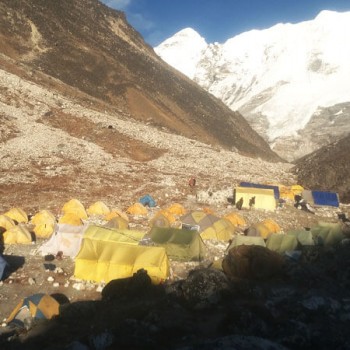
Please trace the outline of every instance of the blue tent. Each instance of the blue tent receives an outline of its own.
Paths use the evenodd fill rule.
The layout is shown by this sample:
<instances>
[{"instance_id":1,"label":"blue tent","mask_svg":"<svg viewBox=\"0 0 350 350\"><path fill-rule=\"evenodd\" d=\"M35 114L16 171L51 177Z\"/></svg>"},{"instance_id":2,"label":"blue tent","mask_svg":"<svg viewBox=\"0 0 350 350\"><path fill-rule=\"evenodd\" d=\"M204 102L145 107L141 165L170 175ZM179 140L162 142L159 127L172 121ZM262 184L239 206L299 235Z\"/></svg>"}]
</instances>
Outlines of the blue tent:
<instances>
[{"instance_id":1,"label":"blue tent","mask_svg":"<svg viewBox=\"0 0 350 350\"><path fill-rule=\"evenodd\" d=\"M264 189L271 189L274 191L274 195L275 199L279 199L280 197L279 187L278 186L268 185L259 184L247 182L241 182L239 186L242 187L248 187Z\"/></svg>"},{"instance_id":2,"label":"blue tent","mask_svg":"<svg viewBox=\"0 0 350 350\"><path fill-rule=\"evenodd\" d=\"M154 199L148 194L144 196L139 199L139 201L142 205L150 207L155 207L156 205L156 203Z\"/></svg>"},{"instance_id":3,"label":"blue tent","mask_svg":"<svg viewBox=\"0 0 350 350\"><path fill-rule=\"evenodd\" d=\"M5 269L8 264L1 254L0 255L0 279L1 281L4 275Z\"/></svg>"},{"instance_id":4,"label":"blue tent","mask_svg":"<svg viewBox=\"0 0 350 350\"><path fill-rule=\"evenodd\" d=\"M312 191L312 193L313 201L314 205L328 206L339 207L339 201L338 194L334 192L320 191Z\"/></svg>"}]
</instances>

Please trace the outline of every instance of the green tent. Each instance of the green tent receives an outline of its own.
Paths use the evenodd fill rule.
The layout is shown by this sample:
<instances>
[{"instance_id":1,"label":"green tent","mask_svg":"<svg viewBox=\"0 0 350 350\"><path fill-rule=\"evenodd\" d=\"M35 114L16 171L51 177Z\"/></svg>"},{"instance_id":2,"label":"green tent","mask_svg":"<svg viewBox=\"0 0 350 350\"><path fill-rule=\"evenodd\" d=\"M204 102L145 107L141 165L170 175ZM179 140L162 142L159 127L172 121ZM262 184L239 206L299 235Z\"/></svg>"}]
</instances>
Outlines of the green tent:
<instances>
[{"instance_id":1,"label":"green tent","mask_svg":"<svg viewBox=\"0 0 350 350\"><path fill-rule=\"evenodd\" d=\"M228 249L228 250L234 247L242 245L256 245L265 247L266 245L264 239L260 236L252 236L236 235L232 240L232 241Z\"/></svg>"},{"instance_id":2,"label":"green tent","mask_svg":"<svg viewBox=\"0 0 350 350\"><path fill-rule=\"evenodd\" d=\"M315 244L314 241L313 236L311 231L309 230L299 229L301 230L290 230L285 233L288 235L293 235L297 238L298 242L301 246L311 246Z\"/></svg>"},{"instance_id":3,"label":"green tent","mask_svg":"<svg viewBox=\"0 0 350 350\"><path fill-rule=\"evenodd\" d=\"M279 253L284 253L288 251L292 251L296 249L298 245L298 241L296 236L294 235L282 234L272 234L274 235L270 235L266 242L266 247L269 249Z\"/></svg>"},{"instance_id":4,"label":"green tent","mask_svg":"<svg viewBox=\"0 0 350 350\"><path fill-rule=\"evenodd\" d=\"M156 245L164 247L166 251L168 257L175 260L182 260L187 261L196 260L202 260L205 255L205 246L199 233L194 230L190 230L174 228L158 227L154 226L149 233L150 238Z\"/></svg>"},{"instance_id":5,"label":"green tent","mask_svg":"<svg viewBox=\"0 0 350 350\"><path fill-rule=\"evenodd\" d=\"M317 226L311 228L311 231L314 239L316 243L322 245L326 246L338 244L342 239L346 238L345 237L342 231L342 227L340 223L331 223L319 221Z\"/></svg>"}]
</instances>

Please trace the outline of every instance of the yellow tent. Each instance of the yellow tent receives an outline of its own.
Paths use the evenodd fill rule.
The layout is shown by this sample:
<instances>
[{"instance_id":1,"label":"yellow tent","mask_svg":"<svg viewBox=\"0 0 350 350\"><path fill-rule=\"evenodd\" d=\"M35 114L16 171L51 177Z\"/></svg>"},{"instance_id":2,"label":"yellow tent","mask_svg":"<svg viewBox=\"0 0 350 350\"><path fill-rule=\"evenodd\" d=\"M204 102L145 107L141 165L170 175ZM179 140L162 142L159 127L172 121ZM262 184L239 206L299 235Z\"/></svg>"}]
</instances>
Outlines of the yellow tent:
<instances>
[{"instance_id":1,"label":"yellow tent","mask_svg":"<svg viewBox=\"0 0 350 350\"><path fill-rule=\"evenodd\" d=\"M149 213L148 212L147 208L140 203L135 203L126 210L127 213L133 215L145 216Z\"/></svg>"},{"instance_id":2,"label":"yellow tent","mask_svg":"<svg viewBox=\"0 0 350 350\"><path fill-rule=\"evenodd\" d=\"M233 224L228 220L222 218L214 222L213 224L202 231L201 231L200 235L203 240L208 239L213 239L225 241L229 241L233 237L235 232L235 228Z\"/></svg>"},{"instance_id":3,"label":"yellow tent","mask_svg":"<svg viewBox=\"0 0 350 350\"><path fill-rule=\"evenodd\" d=\"M117 216L108 221L104 226L104 227L114 229L128 229L129 225L129 222L123 218L119 216Z\"/></svg>"},{"instance_id":4,"label":"yellow tent","mask_svg":"<svg viewBox=\"0 0 350 350\"><path fill-rule=\"evenodd\" d=\"M268 228L271 233L277 233L281 231L281 229L279 225L272 219L269 219L269 218L262 221L262 224Z\"/></svg>"},{"instance_id":5,"label":"yellow tent","mask_svg":"<svg viewBox=\"0 0 350 350\"><path fill-rule=\"evenodd\" d=\"M183 224L195 226L198 225L199 227L199 232L201 232L207 228L220 219L219 217L212 214L209 214L199 210L197 211L193 211L185 215L180 217L180 219Z\"/></svg>"},{"instance_id":6,"label":"yellow tent","mask_svg":"<svg viewBox=\"0 0 350 350\"><path fill-rule=\"evenodd\" d=\"M186 210L185 209L182 205L178 203L175 203L166 208L166 211L174 215L182 215L186 214Z\"/></svg>"},{"instance_id":7,"label":"yellow tent","mask_svg":"<svg viewBox=\"0 0 350 350\"><path fill-rule=\"evenodd\" d=\"M135 230L123 229L116 229L95 225L91 225L84 231L83 239L95 240L103 242L114 242L134 244L137 245L141 241L145 234L144 232L139 231Z\"/></svg>"},{"instance_id":8,"label":"yellow tent","mask_svg":"<svg viewBox=\"0 0 350 350\"><path fill-rule=\"evenodd\" d=\"M246 226L246 222L244 218L242 216L235 212L232 212L222 217L230 221L233 225L237 227L238 226Z\"/></svg>"},{"instance_id":9,"label":"yellow tent","mask_svg":"<svg viewBox=\"0 0 350 350\"><path fill-rule=\"evenodd\" d=\"M100 216L106 215L110 213L110 210L106 204L101 201L98 201L88 207L87 212L90 216L95 215L102 215Z\"/></svg>"},{"instance_id":10,"label":"yellow tent","mask_svg":"<svg viewBox=\"0 0 350 350\"><path fill-rule=\"evenodd\" d=\"M80 279L98 282L104 281L106 283L114 279L130 277L140 269L145 269L154 284L158 284L164 282L169 276L170 271L168 258L164 247L155 247L135 245L116 242L95 240L84 237L80 251L75 260L75 268L74 273L75 277Z\"/></svg>"},{"instance_id":11,"label":"yellow tent","mask_svg":"<svg viewBox=\"0 0 350 350\"><path fill-rule=\"evenodd\" d=\"M26 213L23 209L19 208L11 208L9 211L4 214L5 215L16 221L18 223L28 223L28 217Z\"/></svg>"},{"instance_id":12,"label":"yellow tent","mask_svg":"<svg viewBox=\"0 0 350 350\"><path fill-rule=\"evenodd\" d=\"M176 219L173 214L172 214L166 210L159 210L150 221L150 226L166 227L170 227L176 220Z\"/></svg>"},{"instance_id":13,"label":"yellow tent","mask_svg":"<svg viewBox=\"0 0 350 350\"><path fill-rule=\"evenodd\" d=\"M15 222L9 217L5 215L0 215L0 228L2 228L6 230L10 229L10 228L15 226Z\"/></svg>"},{"instance_id":14,"label":"yellow tent","mask_svg":"<svg viewBox=\"0 0 350 350\"><path fill-rule=\"evenodd\" d=\"M36 224L33 230L36 236L36 237L43 238L47 238L51 236L54 233L55 229L55 223L40 223L42 224Z\"/></svg>"},{"instance_id":15,"label":"yellow tent","mask_svg":"<svg viewBox=\"0 0 350 350\"><path fill-rule=\"evenodd\" d=\"M112 219L116 217L121 217L127 221L129 221L129 219L126 213L117 208L113 208L110 212L105 215L104 218L106 221L110 221Z\"/></svg>"},{"instance_id":16,"label":"yellow tent","mask_svg":"<svg viewBox=\"0 0 350 350\"><path fill-rule=\"evenodd\" d=\"M14 226L9 229L3 233L4 244L29 244L32 242L32 238L30 233L28 229L24 226L19 224L19 225Z\"/></svg>"},{"instance_id":17,"label":"yellow tent","mask_svg":"<svg viewBox=\"0 0 350 350\"><path fill-rule=\"evenodd\" d=\"M32 224L37 225L45 223L55 223L56 221L56 219L54 215L51 211L47 210L41 210L32 217L31 222Z\"/></svg>"},{"instance_id":18,"label":"yellow tent","mask_svg":"<svg viewBox=\"0 0 350 350\"><path fill-rule=\"evenodd\" d=\"M84 224L83 223L80 217L73 213L66 213L59 219L58 223L61 224L67 224L75 226L79 226Z\"/></svg>"},{"instance_id":19,"label":"yellow tent","mask_svg":"<svg viewBox=\"0 0 350 350\"><path fill-rule=\"evenodd\" d=\"M280 198L285 199L294 200L294 196L297 195L299 195L303 192L304 188L303 187L299 185L285 186L280 185L279 188L280 194Z\"/></svg>"},{"instance_id":20,"label":"yellow tent","mask_svg":"<svg viewBox=\"0 0 350 350\"><path fill-rule=\"evenodd\" d=\"M65 214L74 214L80 218L81 219L86 219L89 217L88 216L85 209L83 205L79 200L75 199L71 199L71 200L65 203L62 209L62 212Z\"/></svg>"},{"instance_id":21,"label":"yellow tent","mask_svg":"<svg viewBox=\"0 0 350 350\"><path fill-rule=\"evenodd\" d=\"M250 187L236 187L235 190L236 201L240 200L240 198L243 198L243 203L242 208L249 208L249 202L252 197L255 197L255 202L254 209L275 210L276 208L276 202L273 189L266 189Z\"/></svg>"},{"instance_id":22,"label":"yellow tent","mask_svg":"<svg viewBox=\"0 0 350 350\"><path fill-rule=\"evenodd\" d=\"M261 223L256 223L249 227L247 232L247 236L259 236L265 239L267 238L273 233L268 227Z\"/></svg>"}]
</instances>

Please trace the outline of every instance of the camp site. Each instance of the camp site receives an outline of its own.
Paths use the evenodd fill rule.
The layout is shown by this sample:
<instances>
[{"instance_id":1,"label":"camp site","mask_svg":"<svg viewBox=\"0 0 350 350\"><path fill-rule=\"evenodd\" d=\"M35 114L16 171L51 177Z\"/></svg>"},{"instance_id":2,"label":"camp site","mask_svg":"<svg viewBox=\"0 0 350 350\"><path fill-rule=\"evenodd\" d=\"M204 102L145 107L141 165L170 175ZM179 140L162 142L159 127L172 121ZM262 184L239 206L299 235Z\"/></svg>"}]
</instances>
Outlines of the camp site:
<instances>
[{"instance_id":1,"label":"camp site","mask_svg":"<svg viewBox=\"0 0 350 350\"><path fill-rule=\"evenodd\" d=\"M112 206L102 199L86 203L77 198L71 198L54 210L48 208L29 213L19 206L9 208L0 215L3 251L0 257L2 334L0 339L6 339L6 335L16 334L18 344L25 344L35 330L51 333L44 326L67 317L78 317L70 314L74 308L82 308L82 312L106 312L111 305L118 309L119 302L133 305L158 303L181 296L180 303L199 310L209 310L219 304L226 305L225 294L238 299L252 293L247 290L241 296L233 286L242 284L239 288L268 283L271 294L282 288L281 277L295 294L298 290L292 283L309 283L308 278L318 278L315 274L323 274L325 260L334 264L334 254L345 254L343 250L348 250L349 228L346 224L349 207L340 203L337 194L332 192L307 190L300 185L277 185L240 182L228 189L208 194L207 189L198 189L195 195L192 190L184 202L168 201L160 204L157 198L148 193L124 205ZM315 303L321 303L323 308L331 308L334 303L319 295L315 292L305 296L302 302L306 310L313 310ZM295 266L306 266L315 263L310 277L299 273ZM104 327L116 317L111 314L102 322ZM100 307L99 311L88 311L92 304ZM306 210L302 203L309 203L313 211ZM248 205L251 197L255 197L254 205ZM113 340L112 332L106 342ZM74 322L87 322L77 318ZM267 300L274 301L270 294Z\"/></svg>"}]
</instances>

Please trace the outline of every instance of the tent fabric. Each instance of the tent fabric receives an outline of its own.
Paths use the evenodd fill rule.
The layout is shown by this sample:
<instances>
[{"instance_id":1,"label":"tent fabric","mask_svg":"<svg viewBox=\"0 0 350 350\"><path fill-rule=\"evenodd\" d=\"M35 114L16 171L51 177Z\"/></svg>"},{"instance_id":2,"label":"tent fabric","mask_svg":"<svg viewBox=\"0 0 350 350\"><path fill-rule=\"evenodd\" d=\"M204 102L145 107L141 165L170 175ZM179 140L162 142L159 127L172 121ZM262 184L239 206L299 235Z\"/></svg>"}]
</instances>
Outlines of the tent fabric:
<instances>
[{"instance_id":1,"label":"tent fabric","mask_svg":"<svg viewBox=\"0 0 350 350\"><path fill-rule=\"evenodd\" d=\"M12 208L4 214L13 220L14 220L18 223L28 223L28 217L26 213L23 209L17 207L13 207L15 208Z\"/></svg>"},{"instance_id":2,"label":"tent fabric","mask_svg":"<svg viewBox=\"0 0 350 350\"><path fill-rule=\"evenodd\" d=\"M301 195L304 200L308 203L312 205L314 204L313 196L312 195L312 191L308 190L303 190Z\"/></svg>"},{"instance_id":3,"label":"tent fabric","mask_svg":"<svg viewBox=\"0 0 350 350\"><path fill-rule=\"evenodd\" d=\"M110 209L108 207L105 203L101 201L94 202L96 203L91 204L87 210L87 214L91 216L97 215L98 216L102 216L107 214L110 213Z\"/></svg>"},{"instance_id":4,"label":"tent fabric","mask_svg":"<svg viewBox=\"0 0 350 350\"><path fill-rule=\"evenodd\" d=\"M329 246L334 245L338 243L343 239L345 238L345 237L342 231L342 225L339 223L331 223L320 221L317 225L311 228L311 232L313 236L315 243L319 245Z\"/></svg>"},{"instance_id":5,"label":"tent fabric","mask_svg":"<svg viewBox=\"0 0 350 350\"><path fill-rule=\"evenodd\" d=\"M266 247L269 249L279 253L284 253L290 251L292 251L296 249L298 245L298 241L296 236L295 235L291 235L279 233L280 234L276 234L270 235L266 242Z\"/></svg>"},{"instance_id":6,"label":"tent fabric","mask_svg":"<svg viewBox=\"0 0 350 350\"><path fill-rule=\"evenodd\" d=\"M235 212L231 212L223 217L225 219L229 220L233 225L237 227L240 226L246 226L246 222L244 218L242 216Z\"/></svg>"},{"instance_id":7,"label":"tent fabric","mask_svg":"<svg viewBox=\"0 0 350 350\"><path fill-rule=\"evenodd\" d=\"M28 229L23 225L19 224L11 228L3 233L3 236L4 244L31 244L32 240L32 237Z\"/></svg>"},{"instance_id":8,"label":"tent fabric","mask_svg":"<svg viewBox=\"0 0 350 350\"><path fill-rule=\"evenodd\" d=\"M235 187L235 195L236 201L243 197L243 203L242 208L249 208L249 202L252 197L255 197L255 203L254 208L259 209L274 211L276 208L276 200L274 196L274 191L271 189L267 189L247 187Z\"/></svg>"},{"instance_id":9,"label":"tent fabric","mask_svg":"<svg viewBox=\"0 0 350 350\"><path fill-rule=\"evenodd\" d=\"M42 223L36 225L33 230L37 238L48 238L54 233L56 224L54 223Z\"/></svg>"},{"instance_id":10,"label":"tent fabric","mask_svg":"<svg viewBox=\"0 0 350 350\"><path fill-rule=\"evenodd\" d=\"M24 319L29 316L35 319L50 319L54 316L59 314L59 303L52 297L46 294L39 293L25 298L20 301L14 309L9 316L6 321L8 323L14 322L24 327ZM23 313L24 308L27 312Z\"/></svg>"},{"instance_id":11,"label":"tent fabric","mask_svg":"<svg viewBox=\"0 0 350 350\"><path fill-rule=\"evenodd\" d=\"M338 194L334 192L320 191L312 191L313 203L315 205L322 206L326 206L339 207L339 201Z\"/></svg>"},{"instance_id":12,"label":"tent fabric","mask_svg":"<svg viewBox=\"0 0 350 350\"><path fill-rule=\"evenodd\" d=\"M193 226L199 225L199 231L200 233L212 225L221 218L212 214L208 214L202 211L192 211L185 215L180 217L181 223Z\"/></svg>"},{"instance_id":13,"label":"tent fabric","mask_svg":"<svg viewBox=\"0 0 350 350\"><path fill-rule=\"evenodd\" d=\"M109 221L115 217L122 217L124 220L129 221L129 219L126 213L121 210L117 208L113 208L109 213L104 216L104 220Z\"/></svg>"},{"instance_id":14,"label":"tent fabric","mask_svg":"<svg viewBox=\"0 0 350 350\"><path fill-rule=\"evenodd\" d=\"M262 237L258 236L252 236L236 235L232 240L227 250L227 251L234 247L242 245L257 245L265 247L266 246L265 241Z\"/></svg>"},{"instance_id":15,"label":"tent fabric","mask_svg":"<svg viewBox=\"0 0 350 350\"><path fill-rule=\"evenodd\" d=\"M239 187L247 187L265 189L270 189L274 191L274 196L276 200L280 198L279 186L261 184L246 182L240 182Z\"/></svg>"},{"instance_id":16,"label":"tent fabric","mask_svg":"<svg viewBox=\"0 0 350 350\"><path fill-rule=\"evenodd\" d=\"M0 254L0 281L1 281L4 275L5 270L8 265L8 264L4 258L2 254Z\"/></svg>"},{"instance_id":17,"label":"tent fabric","mask_svg":"<svg viewBox=\"0 0 350 350\"><path fill-rule=\"evenodd\" d=\"M166 210L159 210L150 221L150 226L166 227L170 227L176 220L175 216Z\"/></svg>"},{"instance_id":18,"label":"tent fabric","mask_svg":"<svg viewBox=\"0 0 350 350\"><path fill-rule=\"evenodd\" d=\"M74 226L79 226L83 225L83 221L82 220L77 214L73 213L66 213L61 217L59 218L58 223L61 224L66 224Z\"/></svg>"},{"instance_id":19,"label":"tent fabric","mask_svg":"<svg viewBox=\"0 0 350 350\"><path fill-rule=\"evenodd\" d=\"M280 198L285 199L294 200L295 195L301 195L304 189L302 186L296 184L296 185L289 186L285 186L281 185L279 187L280 194Z\"/></svg>"},{"instance_id":20,"label":"tent fabric","mask_svg":"<svg viewBox=\"0 0 350 350\"><path fill-rule=\"evenodd\" d=\"M265 239L270 236L273 232L271 231L269 227L266 226L262 223L257 223L250 226L247 231L247 236L259 237L259 236Z\"/></svg>"},{"instance_id":21,"label":"tent fabric","mask_svg":"<svg viewBox=\"0 0 350 350\"><path fill-rule=\"evenodd\" d=\"M312 233L310 230L306 230L302 229L300 230L290 230L285 233L288 235L293 235L297 238L298 242L301 246L312 246L315 244Z\"/></svg>"},{"instance_id":22,"label":"tent fabric","mask_svg":"<svg viewBox=\"0 0 350 350\"><path fill-rule=\"evenodd\" d=\"M35 225L39 225L45 223L55 223L56 221L56 219L54 215L51 211L47 210L41 210L33 216L30 222Z\"/></svg>"},{"instance_id":23,"label":"tent fabric","mask_svg":"<svg viewBox=\"0 0 350 350\"><path fill-rule=\"evenodd\" d=\"M7 230L15 226L15 222L11 218L6 215L0 215L0 228Z\"/></svg>"},{"instance_id":24,"label":"tent fabric","mask_svg":"<svg viewBox=\"0 0 350 350\"><path fill-rule=\"evenodd\" d=\"M228 241L232 238L235 233L235 227L229 220L222 218L221 218L200 232L200 236L201 236L203 240L211 239L224 241Z\"/></svg>"},{"instance_id":25,"label":"tent fabric","mask_svg":"<svg viewBox=\"0 0 350 350\"><path fill-rule=\"evenodd\" d=\"M103 242L114 242L134 244L137 245L144 237L145 233L140 231L135 230L123 229L116 229L108 228L96 225L89 225L84 232L83 239L97 240Z\"/></svg>"},{"instance_id":26,"label":"tent fabric","mask_svg":"<svg viewBox=\"0 0 350 350\"><path fill-rule=\"evenodd\" d=\"M129 207L126 211L129 214L133 215L146 216L148 215L148 211L146 207L143 204L139 203L135 203Z\"/></svg>"},{"instance_id":27,"label":"tent fabric","mask_svg":"<svg viewBox=\"0 0 350 350\"><path fill-rule=\"evenodd\" d=\"M51 254L56 255L60 251L66 256L73 258L77 255L80 249L83 234L87 227L87 225L77 226L66 224L57 224L54 234L50 238L49 240L45 242L39 247L38 251L43 255Z\"/></svg>"},{"instance_id":28,"label":"tent fabric","mask_svg":"<svg viewBox=\"0 0 350 350\"><path fill-rule=\"evenodd\" d=\"M171 214L181 216L186 214L186 210L181 204L177 203L174 203L167 208L165 210Z\"/></svg>"},{"instance_id":29,"label":"tent fabric","mask_svg":"<svg viewBox=\"0 0 350 350\"><path fill-rule=\"evenodd\" d=\"M272 219L266 218L268 219L263 220L262 223L264 225L268 228L271 233L277 233L281 231L281 229L279 225Z\"/></svg>"},{"instance_id":30,"label":"tent fabric","mask_svg":"<svg viewBox=\"0 0 350 350\"><path fill-rule=\"evenodd\" d=\"M164 247L169 258L176 260L182 260L189 261L194 260L199 261L203 259L205 255L205 250L206 248L203 242L201 237L197 231L175 228L171 228L153 227L149 233L149 235L152 241L159 246Z\"/></svg>"},{"instance_id":31,"label":"tent fabric","mask_svg":"<svg viewBox=\"0 0 350 350\"><path fill-rule=\"evenodd\" d=\"M104 281L106 283L114 279L130 277L140 269L146 270L152 281L152 283L157 284L164 282L169 276L170 270L169 261L164 247L154 247L135 245L116 242L105 242L98 240L86 239L84 238L81 249L75 260L75 268L74 273L75 277L80 279L98 282Z\"/></svg>"},{"instance_id":32,"label":"tent fabric","mask_svg":"<svg viewBox=\"0 0 350 350\"><path fill-rule=\"evenodd\" d=\"M69 214L74 214L80 218L81 219L87 219L88 217L87 213L84 206L83 205L78 199L71 199L63 205L62 210L63 213L66 214L71 213Z\"/></svg>"},{"instance_id":33,"label":"tent fabric","mask_svg":"<svg viewBox=\"0 0 350 350\"><path fill-rule=\"evenodd\" d=\"M143 206L154 207L156 206L156 201L148 194L144 196L139 199L139 201Z\"/></svg>"},{"instance_id":34,"label":"tent fabric","mask_svg":"<svg viewBox=\"0 0 350 350\"><path fill-rule=\"evenodd\" d=\"M122 217L121 216L117 216L108 221L104 226L104 227L114 229L128 229L129 225L129 222Z\"/></svg>"}]
</instances>

